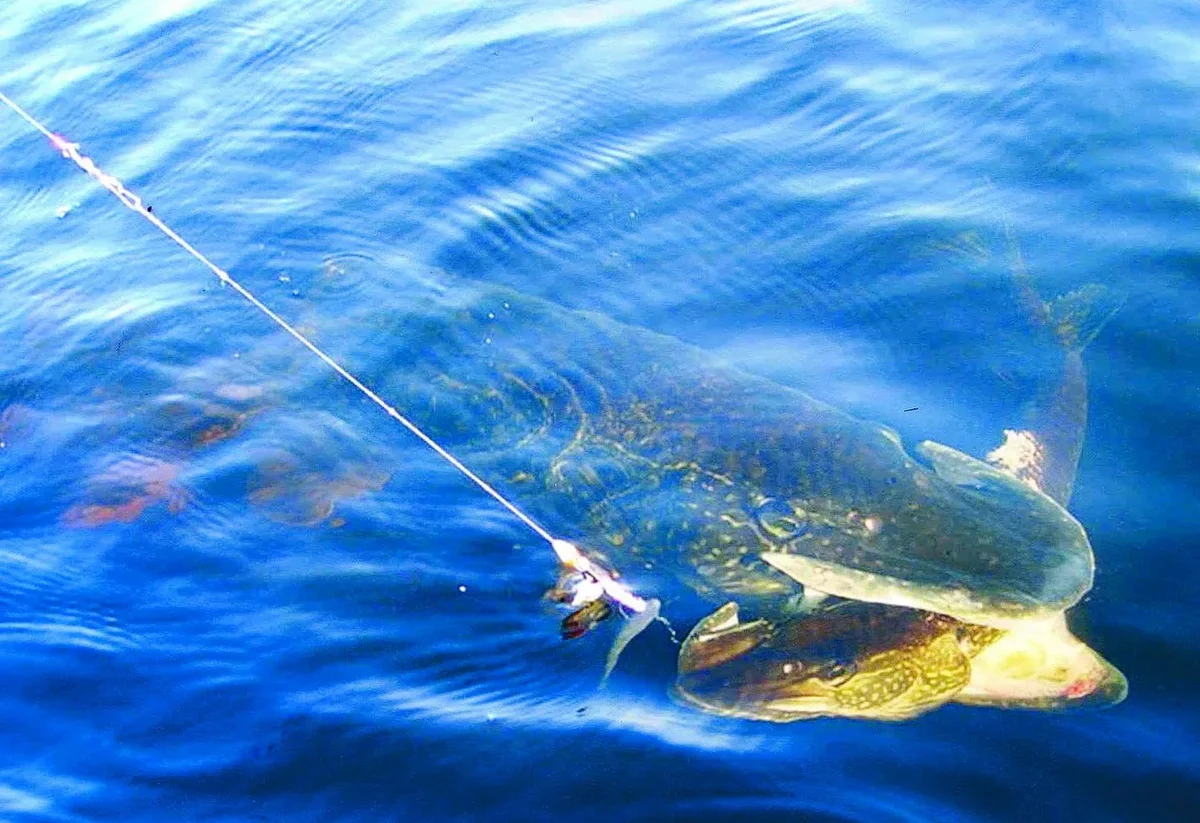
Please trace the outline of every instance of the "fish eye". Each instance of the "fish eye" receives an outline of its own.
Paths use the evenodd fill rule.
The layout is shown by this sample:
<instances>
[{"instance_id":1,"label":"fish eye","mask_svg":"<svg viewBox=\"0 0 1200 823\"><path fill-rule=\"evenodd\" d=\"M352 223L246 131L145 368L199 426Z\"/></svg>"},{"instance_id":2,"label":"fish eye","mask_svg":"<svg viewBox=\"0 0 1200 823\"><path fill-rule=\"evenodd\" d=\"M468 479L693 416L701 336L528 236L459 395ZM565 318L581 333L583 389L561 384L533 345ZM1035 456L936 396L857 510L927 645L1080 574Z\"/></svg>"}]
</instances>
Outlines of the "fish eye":
<instances>
[{"instance_id":1,"label":"fish eye","mask_svg":"<svg viewBox=\"0 0 1200 823\"><path fill-rule=\"evenodd\" d=\"M805 532L805 522L797 516L790 505L782 500L769 498L760 504L755 513L756 518L763 529L774 538L781 539L791 539Z\"/></svg>"},{"instance_id":2,"label":"fish eye","mask_svg":"<svg viewBox=\"0 0 1200 823\"><path fill-rule=\"evenodd\" d=\"M829 665L823 673L823 678L828 684L836 687L844 684L854 676L855 670L852 664L835 663Z\"/></svg>"},{"instance_id":3,"label":"fish eye","mask_svg":"<svg viewBox=\"0 0 1200 823\"><path fill-rule=\"evenodd\" d=\"M803 662L795 661L790 661L783 664L781 668L781 672L785 677L798 676L804 673L806 667Z\"/></svg>"}]
</instances>

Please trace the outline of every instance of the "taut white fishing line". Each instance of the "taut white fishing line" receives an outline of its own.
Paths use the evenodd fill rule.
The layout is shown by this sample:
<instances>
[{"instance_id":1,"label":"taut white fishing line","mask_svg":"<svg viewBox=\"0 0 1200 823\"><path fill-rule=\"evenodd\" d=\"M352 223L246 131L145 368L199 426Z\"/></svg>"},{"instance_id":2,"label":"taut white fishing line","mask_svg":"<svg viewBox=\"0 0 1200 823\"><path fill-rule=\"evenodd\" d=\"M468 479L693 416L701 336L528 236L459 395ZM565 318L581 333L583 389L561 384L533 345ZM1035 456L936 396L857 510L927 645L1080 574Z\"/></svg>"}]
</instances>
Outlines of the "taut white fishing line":
<instances>
[{"instance_id":1,"label":"taut white fishing line","mask_svg":"<svg viewBox=\"0 0 1200 823\"><path fill-rule=\"evenodd\" d=\"M279 327L285 331L390 416L548 543L563 565L595 580L606 597L635 612L641 613L658 603L640 598L600 566L592 562L571 542L555 537L452 454L266 305L225 271L206 257L153 213L138 196L129 190L116 178L100 169L91 159L81 154L77 143L72 143L51 131L1 91L0 101L50 140L55 149L113 194L127 207L148 221L207 268Z\"/></svg>"}]
</instances>

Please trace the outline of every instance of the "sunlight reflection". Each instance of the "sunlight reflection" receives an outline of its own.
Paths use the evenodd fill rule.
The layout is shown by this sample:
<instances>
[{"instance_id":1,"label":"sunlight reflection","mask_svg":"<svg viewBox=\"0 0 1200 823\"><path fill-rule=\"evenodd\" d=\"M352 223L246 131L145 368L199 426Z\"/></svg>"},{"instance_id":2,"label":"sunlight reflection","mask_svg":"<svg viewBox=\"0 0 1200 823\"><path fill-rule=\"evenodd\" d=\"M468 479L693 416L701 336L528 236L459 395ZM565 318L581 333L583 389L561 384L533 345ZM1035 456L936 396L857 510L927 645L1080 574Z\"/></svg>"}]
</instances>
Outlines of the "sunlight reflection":
<instances>
[{"instance_id":1,"label":"sunlight reflection","mask_svg":"<svg viewBox=\"0 0 1200 823\"><path fill-rule=\"evenodd\" d=\"M440 691L432 685L404 685L382 678L365 678L322 689L297 693L292 698L296 708L315 715L350 715L411 714L426 722L459 726L474 726L492 723L545 730L576 730L596 727L628 731L651 737L669 745L707 751L740 752L759 751L768 738L765 734L748 733L742 726L736 734L720 729L721 722L668 704L656 705L621 700L595 694L586 699L586 712L577 697L506 694L502 692Z\"/></svg>"}]
</instances>

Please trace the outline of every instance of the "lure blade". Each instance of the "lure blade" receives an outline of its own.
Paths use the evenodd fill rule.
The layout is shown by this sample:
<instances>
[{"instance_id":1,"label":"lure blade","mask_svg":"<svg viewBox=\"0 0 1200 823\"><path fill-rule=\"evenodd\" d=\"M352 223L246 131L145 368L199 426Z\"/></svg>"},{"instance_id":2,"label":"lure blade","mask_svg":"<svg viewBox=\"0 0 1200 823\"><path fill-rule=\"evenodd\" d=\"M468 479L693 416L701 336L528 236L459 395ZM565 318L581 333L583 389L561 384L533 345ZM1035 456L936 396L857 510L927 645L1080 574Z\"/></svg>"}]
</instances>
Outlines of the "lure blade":
<instances>
[{"instance_id":1,"label":"lure blade","mask_svg":"<svg viewBox=\"0 0 1200 823\"><path fill-rule=\"evenodd\" d=\"M606 619L612 614L612 608L607 601L601 599L590 602L564 618L561 624L561 632L563 639L569 640L578 638L589 632Z\"/></svg>"}]
</instances>

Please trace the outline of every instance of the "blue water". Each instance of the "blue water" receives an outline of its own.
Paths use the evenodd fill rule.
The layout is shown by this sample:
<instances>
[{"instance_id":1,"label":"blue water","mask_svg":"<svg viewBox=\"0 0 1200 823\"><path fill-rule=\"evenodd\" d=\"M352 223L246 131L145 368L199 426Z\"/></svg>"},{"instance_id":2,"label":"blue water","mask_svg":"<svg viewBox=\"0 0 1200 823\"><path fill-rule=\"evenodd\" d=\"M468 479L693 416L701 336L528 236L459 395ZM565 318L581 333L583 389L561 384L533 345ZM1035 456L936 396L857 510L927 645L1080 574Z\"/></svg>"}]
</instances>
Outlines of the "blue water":
<instances>
[{"instance_id":1,"label":"blue water","mask_svg":"<svg viewBox=\"0 0 1200 823\"><path fill-rule=\"evenodd\" d=\"M1015 422L1046 350L1012 300L1013 245L1048 296L1100 282L1127 302L1086 353L1092 413L1072 506L1097 552L1097 584L1070 621L1130 678L1129 700L1106 712L1039 714L949 706L904 725L826 719L782 726L708 717L669 700L676 648L657 630L633 643L607 690L596 692L606 637L563 644L541 594L555 576L546 546L429 454L175 246L71 165L14 114L0 108L0 810L5 821L757 820L1194 820L1200 795L1196 538L1200 337L1200 11L1181 1L901 3L889 0L331 2L8 2L0 12L0 87L127 184L191 242L363 373L387 381L390 336L406 333L395 307L419 274L442 269L684 339L736 364L898 429L909 444L929 438L981 455Z\"/></svg>"}]
</instances>

